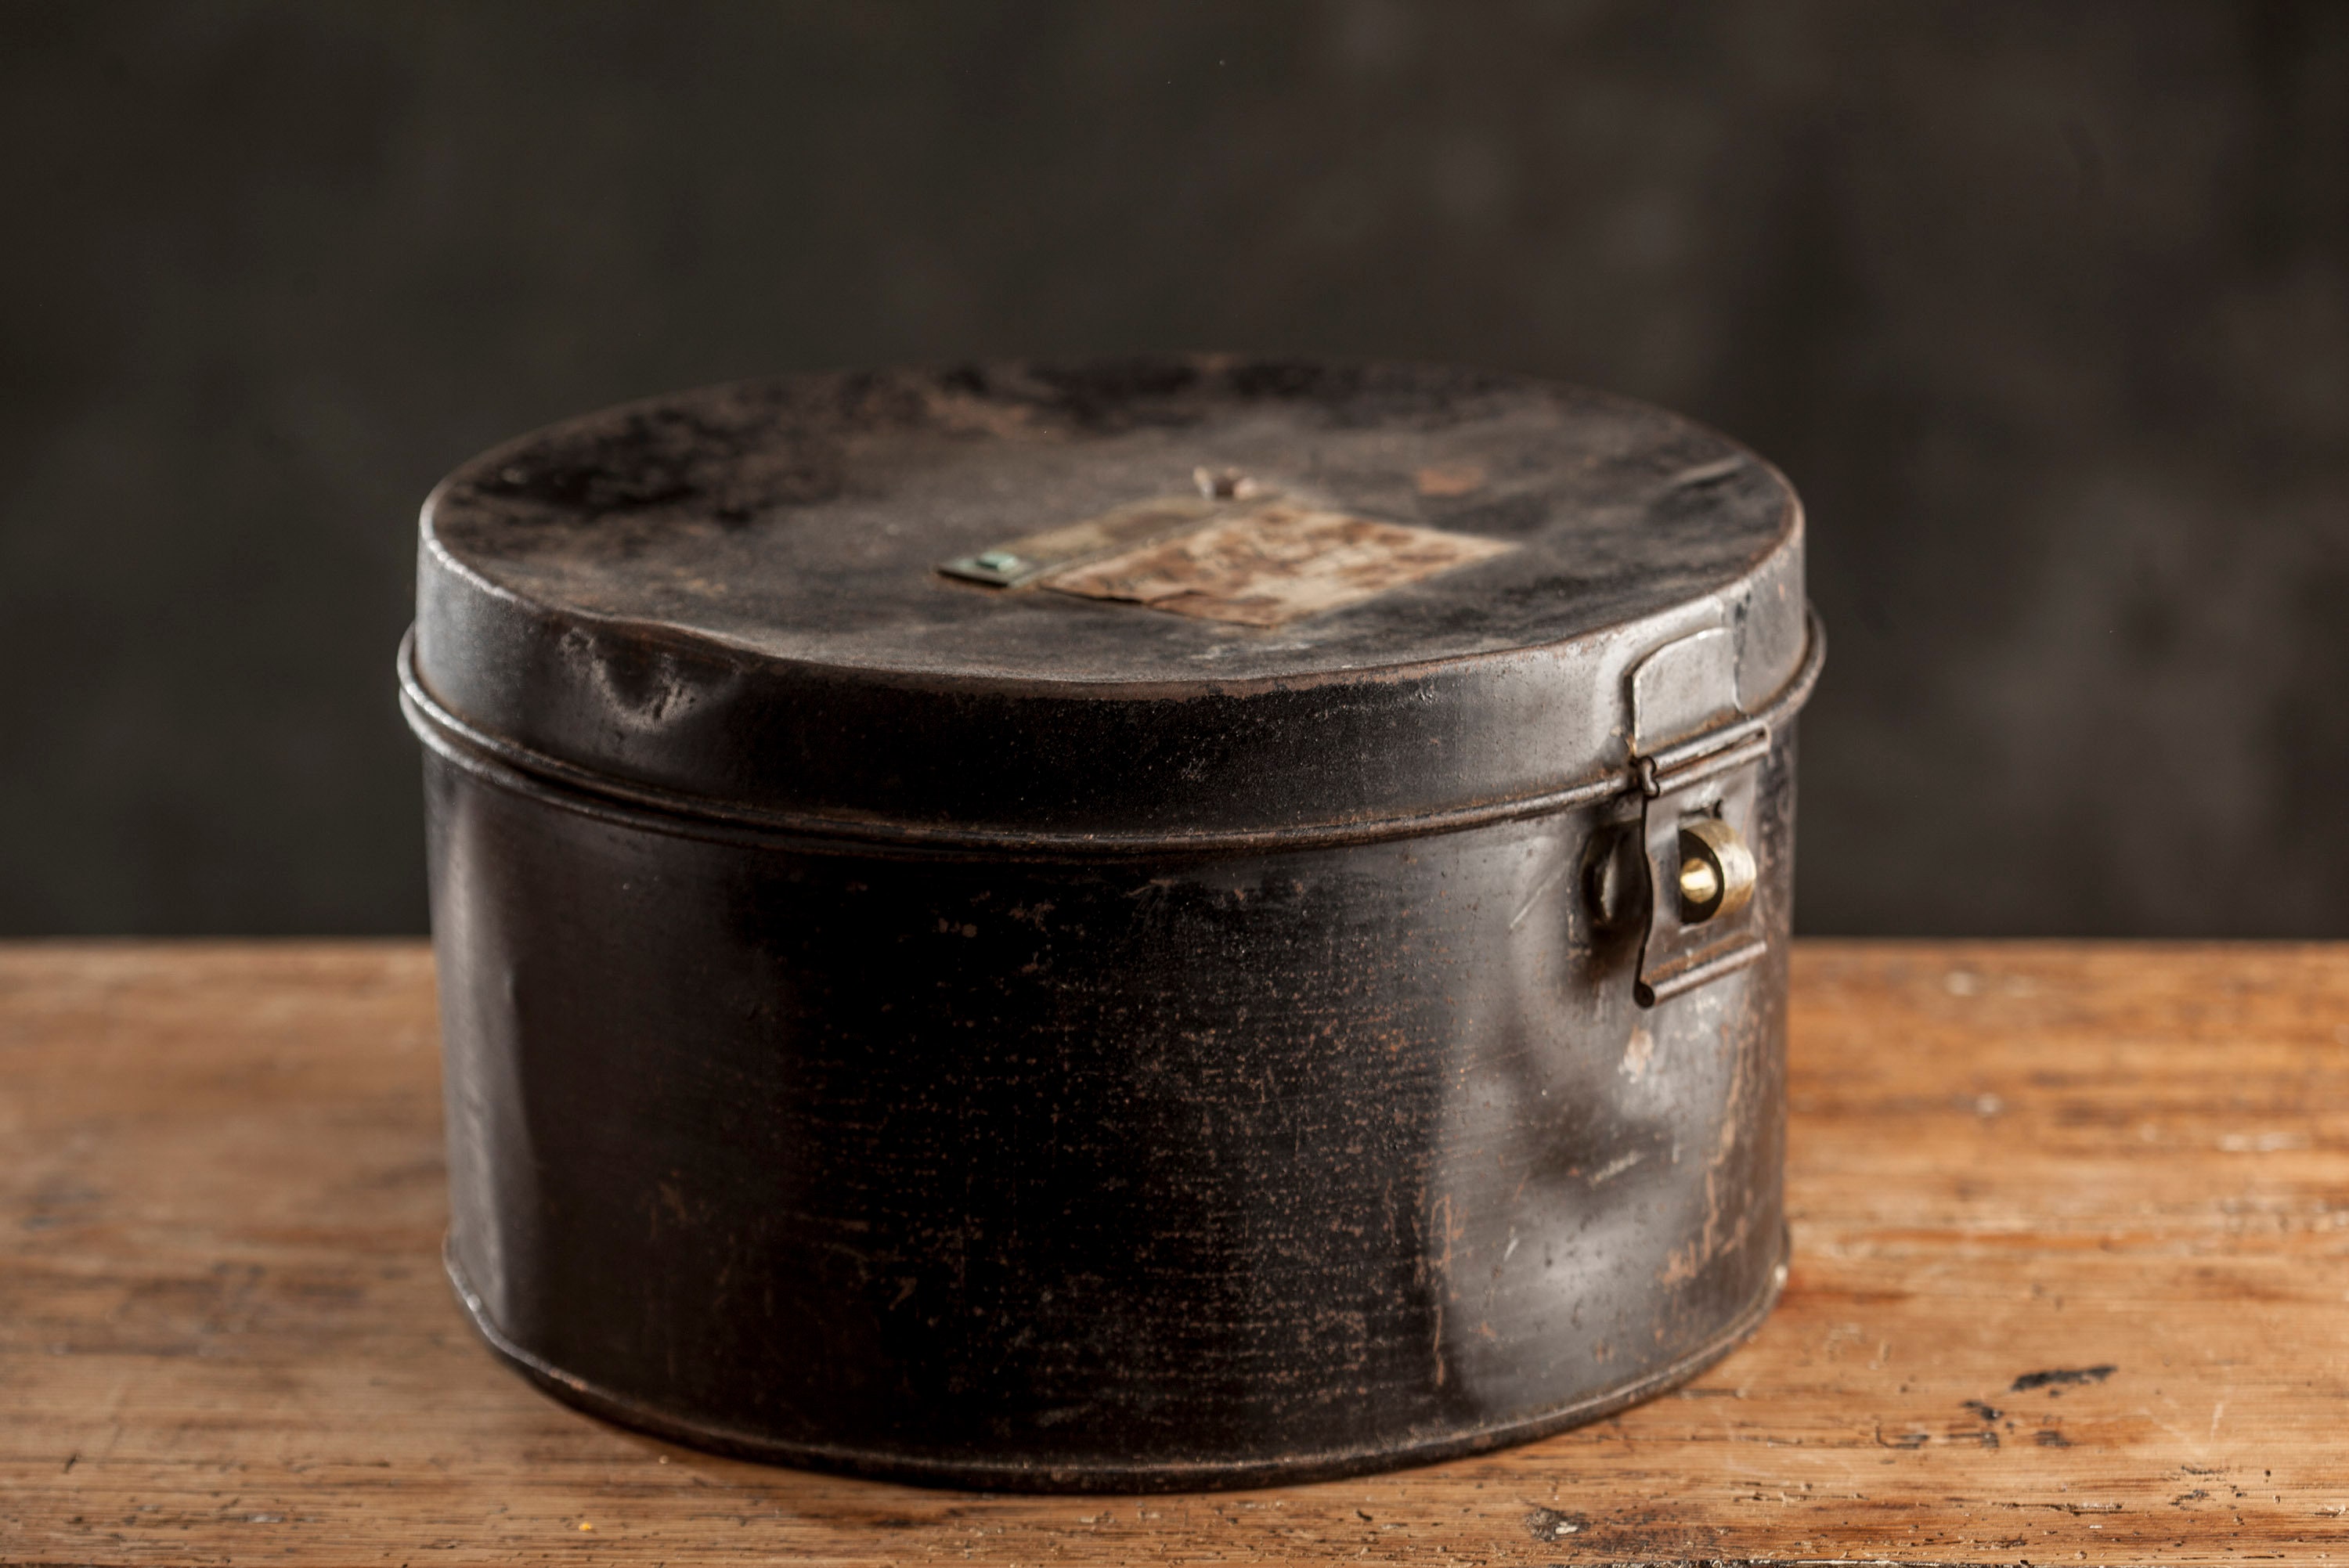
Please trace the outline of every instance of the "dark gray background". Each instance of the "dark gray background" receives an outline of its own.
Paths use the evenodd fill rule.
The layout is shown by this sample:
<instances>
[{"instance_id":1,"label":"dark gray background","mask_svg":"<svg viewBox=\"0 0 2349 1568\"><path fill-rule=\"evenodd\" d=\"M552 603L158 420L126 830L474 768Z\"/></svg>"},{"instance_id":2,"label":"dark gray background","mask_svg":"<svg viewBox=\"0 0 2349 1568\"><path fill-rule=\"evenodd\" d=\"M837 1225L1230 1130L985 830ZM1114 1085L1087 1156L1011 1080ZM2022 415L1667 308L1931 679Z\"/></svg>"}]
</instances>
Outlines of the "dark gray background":
<instances>
[{"instance_id":1,"label":"dark gray background","mask_svg":"<svg viewBox=\"0 0 2349 1568\"><path fill-rule=\"evenodd\" d=\"M423 925L417 763L391 701L390 655L409 612L412 509L440 471L496 438L619 398L745 374L835 365L1201 346L1456 360L1565 376L1676 406L1755 444L1806 493L1832 663L1805 729L1801 923L1816 933L2349 934L2349 7L2334 4L1442 4L298 5L13 4L0 10L0 932L399 932Z\"/></svg>"}]
</instances>

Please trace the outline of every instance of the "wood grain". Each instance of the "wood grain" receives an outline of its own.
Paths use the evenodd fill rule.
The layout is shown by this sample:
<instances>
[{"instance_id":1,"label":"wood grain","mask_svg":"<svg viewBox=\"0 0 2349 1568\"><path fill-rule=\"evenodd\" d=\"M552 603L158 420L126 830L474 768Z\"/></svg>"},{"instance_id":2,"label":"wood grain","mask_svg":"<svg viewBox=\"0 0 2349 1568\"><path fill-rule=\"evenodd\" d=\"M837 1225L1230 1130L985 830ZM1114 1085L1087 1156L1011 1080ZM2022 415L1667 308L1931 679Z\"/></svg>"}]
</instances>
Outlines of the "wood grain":
<instances>
[{"instance_id":1,"label":"wood grain","mask_svg":"<svg viewBox=\"0 0 2349 1568\"><path fill-rule=\"evenodd\" d=\"M1963 1563L2349 1561L2349 947L1808 944L1797 954L1792 1084L1795 1269L1784 1304L1755 1341L1692 1387L1600 1425L1491 1458L1360 1480L1251 1493L1117 1500L998 1497L910 1490L718 1460L600 1425L543 1398L493 1364L460 1323L436 1262L444 1206L429 957L411 944L0 947L0 1558L17 1563L731 1561L788 1556L838 1563L1304 1560L1511 1563L1864 1558Z\"/></svg>"}]
</instances>

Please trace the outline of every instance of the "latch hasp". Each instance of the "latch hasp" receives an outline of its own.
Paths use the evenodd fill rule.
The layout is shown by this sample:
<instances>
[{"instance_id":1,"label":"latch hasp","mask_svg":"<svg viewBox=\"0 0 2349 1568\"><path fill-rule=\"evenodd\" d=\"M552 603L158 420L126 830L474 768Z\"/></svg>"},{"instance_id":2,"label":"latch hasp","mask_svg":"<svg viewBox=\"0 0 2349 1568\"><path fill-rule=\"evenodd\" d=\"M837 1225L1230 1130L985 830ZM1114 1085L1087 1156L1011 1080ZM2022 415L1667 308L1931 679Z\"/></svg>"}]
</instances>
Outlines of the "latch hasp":
<instances>
[{"instance_id":1,"label":"latch hasp","mask_svg":"<svg viewBox=\"0 0 2349 1568\"><path fill-rule=\"evenodd\" d=\"M1743 715L1738 704L1734 637L1729 628L1716 624L1682 636L1651 652L1634 666L1630 676L1633 758L1644 799L1640 830L1648 872L1649 921L1635 983L1635 999L1641 1007L1652 1006L1759 961L1768 951L1761 899L1703 921L1686 921L1679 893L1682 824L1702 816L1723 821L1750 846L1754 840L1758 774L1771 741L1766 724Z\"/></svg>"}]
</instances>

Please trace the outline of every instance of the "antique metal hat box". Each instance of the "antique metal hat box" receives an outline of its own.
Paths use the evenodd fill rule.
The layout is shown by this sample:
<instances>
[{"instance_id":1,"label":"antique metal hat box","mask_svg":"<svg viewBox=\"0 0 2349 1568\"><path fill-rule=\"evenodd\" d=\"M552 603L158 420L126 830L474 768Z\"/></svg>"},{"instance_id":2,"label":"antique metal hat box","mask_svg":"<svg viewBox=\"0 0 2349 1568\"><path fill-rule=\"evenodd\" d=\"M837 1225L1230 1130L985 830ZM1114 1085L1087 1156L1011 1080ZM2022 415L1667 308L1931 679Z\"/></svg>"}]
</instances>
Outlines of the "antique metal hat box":
<instances>
[{"instance_id":1,"label":"antique metal hat box","mask_svg":"<svg viewBox=\"0 0 2349 1568\"><path fill-rule=\"evenodd\" d=\"M451 1278L488 1343L554 1396L652 1433L755 1457L957 1485L1101 1490L1240 1484L1399 1465L1513 1442L1614 1410L1692 1375L1755 1328L1783 1282L1782 1093L1795 714L1822 656L1803 598L1801 511L1783 478L1741 448L1658 409L1542 382L1438 369L1198 359L796 377L691 392L563 424L466 464L426 504L416 625L399 664L406 712L423 742L448 1094Z\"/></svg>"}]
</instances>

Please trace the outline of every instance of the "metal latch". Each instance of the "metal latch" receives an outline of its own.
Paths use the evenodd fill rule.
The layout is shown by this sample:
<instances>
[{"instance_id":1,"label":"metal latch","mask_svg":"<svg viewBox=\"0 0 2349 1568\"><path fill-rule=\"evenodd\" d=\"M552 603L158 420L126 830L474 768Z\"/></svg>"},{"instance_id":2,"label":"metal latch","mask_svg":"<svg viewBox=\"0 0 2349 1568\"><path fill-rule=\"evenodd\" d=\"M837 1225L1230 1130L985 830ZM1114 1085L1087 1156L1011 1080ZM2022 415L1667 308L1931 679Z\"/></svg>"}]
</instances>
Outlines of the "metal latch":
<instances>
[{"instance_id":1,"label":"metal latch","mask_svg":"<svg viewBox=\"0 0 2349 1568\"><path fill-rule=\"evenodd\" d=\"M1765 723L1741 716L1736 698L1733 638L1726 628L1714 627L1678 639L1649 654L1631 672L1632 756L1644 799L1640 831L1647 872L1649 919L1635 984L1635 1000L1647 1008L1753 964L1767 954L1767 940L1754 895L1757 870L1753 853L1759 769L1771 743Z\"/></svg>"}]
</instances>

